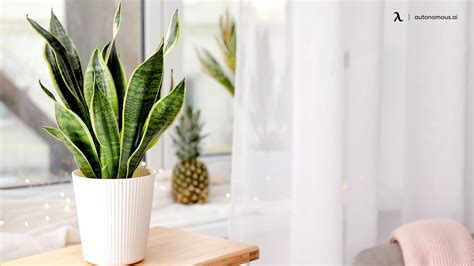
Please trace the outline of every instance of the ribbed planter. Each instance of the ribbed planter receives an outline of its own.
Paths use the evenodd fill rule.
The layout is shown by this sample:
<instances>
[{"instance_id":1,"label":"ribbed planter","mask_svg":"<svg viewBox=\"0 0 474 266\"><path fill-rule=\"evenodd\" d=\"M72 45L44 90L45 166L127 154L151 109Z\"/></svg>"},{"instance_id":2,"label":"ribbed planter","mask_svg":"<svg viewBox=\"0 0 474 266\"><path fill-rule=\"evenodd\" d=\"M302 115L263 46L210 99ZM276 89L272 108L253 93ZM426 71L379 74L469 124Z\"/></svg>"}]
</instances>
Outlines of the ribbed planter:
<instances>
[{"instance_id":1,"label":"ribbed planter","mask_svg":"<svg viewBox=\"0 0 474 266\"><path fill-rule=\"evenodd\" d=\"M155 171L147 168L138 168L132 178L122 179L101 179L85 178L78 169L72 173L76 206L84 259L89 263L111 265L135 263L144 259L147 245L155 177Z\"/></svg>"}]
</instances>

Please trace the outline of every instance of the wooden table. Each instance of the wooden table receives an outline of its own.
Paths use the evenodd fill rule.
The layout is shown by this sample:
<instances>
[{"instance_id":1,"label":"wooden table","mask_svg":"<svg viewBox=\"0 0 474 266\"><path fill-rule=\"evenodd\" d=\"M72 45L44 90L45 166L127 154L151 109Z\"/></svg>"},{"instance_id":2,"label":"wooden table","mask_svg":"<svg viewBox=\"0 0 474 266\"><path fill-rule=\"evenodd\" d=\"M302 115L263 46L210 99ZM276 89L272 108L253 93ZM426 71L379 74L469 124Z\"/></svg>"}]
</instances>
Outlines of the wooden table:
<instances>
[{"instance_id":1,"label":"wooden table","mask_svg":"<svg viewBox=\"0 0 474 266\"><path fill-rule=\"evenodd\" d=\"M235 265L248 263L259 258L259 250L257 246L242 243L204 235L186 232L175 229L160 227L150 229L148 247L145 260L138 263L138 265ZM1 264L4 265L50 265L54 264L75 265L89 265L83 258L80 245L72 246L45 253L19 259Z\"/></svg>"}]
</instances>

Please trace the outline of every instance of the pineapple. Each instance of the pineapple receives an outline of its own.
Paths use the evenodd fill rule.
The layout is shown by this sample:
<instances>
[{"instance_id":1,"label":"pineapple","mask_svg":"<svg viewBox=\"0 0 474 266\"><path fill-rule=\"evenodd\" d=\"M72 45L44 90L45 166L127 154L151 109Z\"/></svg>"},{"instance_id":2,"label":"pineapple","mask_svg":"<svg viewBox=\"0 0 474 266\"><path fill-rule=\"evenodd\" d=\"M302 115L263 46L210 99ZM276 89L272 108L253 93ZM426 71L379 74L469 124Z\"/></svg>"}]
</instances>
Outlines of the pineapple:
<instances>
[{"instance_id":1,"label":"pineapple","mask_svg":"<svg viewBox=\"0 0 474 266\"><path fill-rule=\"evenodd\" d=\"M197 160L200 153L200 143L204 136L200 134L203 126L199 121L200 115L200 111L194 111L191 106L187 106L186 110L180 119L173 141L177 150L176 154L180 161L176 165L173 171L172 184L172 196L174 201L178 203L185 204L206 203L208 198L209 180L208 172L205 164Z\"/></svg>"}]
</instances>

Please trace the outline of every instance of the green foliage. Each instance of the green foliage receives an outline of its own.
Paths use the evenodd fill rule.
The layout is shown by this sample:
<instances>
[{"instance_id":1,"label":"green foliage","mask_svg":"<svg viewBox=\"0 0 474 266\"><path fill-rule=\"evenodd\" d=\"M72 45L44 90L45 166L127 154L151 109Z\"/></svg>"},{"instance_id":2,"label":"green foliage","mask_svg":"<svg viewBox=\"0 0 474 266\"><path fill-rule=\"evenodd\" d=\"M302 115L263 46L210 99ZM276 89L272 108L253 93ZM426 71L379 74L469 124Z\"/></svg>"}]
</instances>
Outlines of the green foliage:
<instances>
[{"instance_id":1,"label":"green foliage","mask_svg":"<svg viewBox=\"0 0 474 266\"><path fill-rule=\"evenodd\" d=\"M87 178L130 178L142 159L147 149L151 148L172 124L178 115L183 104L185 93L185 83L184 79L164 97L160 100L160 95L164 72L164 57L175 45L179 37L179 18L177 10L170 24L166 40L162 40L159 50L135 69L128 83L115 42L120 25L122 9L121 3L117 9L114 20L112 40L100 50L95 49L84 74L82 70L79 55L72 39L52 11L49 31L27 16L28 23L46 40L43 56L50 72L53 84L59 99L39 81L40 88L55 104L55 114L58 128L43 127L51 136L64 143L73 155L79 168Z\"/></svg>"},{"instance_id":2,"label":"green foliage","mask_svg":"<svg viewBox=\"0 0 474 266\"><path fill-rule=\"evenodd\" d=\"M196 159L200 155L201 151L201 142L205 135L202 135L201 132L204 125L200 121L200 111L194 111L191 106L187 106L184 113L183 113L176 128L176 133L173 137L173 142L176 147L176 154L181 161L192 160Z\"/></svg>"},{"instance_id":3,"label":"green foliage","mask_svg":"<svg viewBox=\"0 0 474 266\"><path fill-rule=\"evenodd\" d=\"M235 22L233 18L232 18L227 11L219 20L220 34L216 39L219 46L226 65L227 69L221 64L218 61L207 49L202 49L197 51L198 57L204 70L207 74L218 82L229 91L229 93L233 96L235 91L234 84L234 80L236 61L235 63L236 55L236 39Z\"/></svg>"}]
</instances>

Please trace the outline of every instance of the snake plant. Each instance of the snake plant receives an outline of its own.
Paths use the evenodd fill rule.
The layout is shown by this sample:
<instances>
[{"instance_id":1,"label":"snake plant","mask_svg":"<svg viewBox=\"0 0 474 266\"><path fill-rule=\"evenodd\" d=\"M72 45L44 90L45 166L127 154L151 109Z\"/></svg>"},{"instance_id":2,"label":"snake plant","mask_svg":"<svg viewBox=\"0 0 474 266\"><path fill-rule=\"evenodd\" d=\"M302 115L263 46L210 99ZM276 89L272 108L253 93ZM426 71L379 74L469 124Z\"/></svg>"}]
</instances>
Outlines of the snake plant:
<instances>
[{"instance_id":1,"label":"snake plant","mask_svg":"<svg viewBox=\"0 0 474 266\"><path fill-rule=\"evenodd\" d=\"M173 123L183 104L185 93L185 80L180 81L165 97L160 98L164 72L164 57L175 45L179 38L179 18L177 10L173 15L166 38L162 40L157 51L137 67L133 72L128 82L116 46L116 38L120 25L122 8L120 3L114 16L112 40L101 49L94 49L84 73L81 67L79 55L72 39L52 11L49 31L27 16L28 23L46 40L43 52L44 58L49 70L52 81L60 101L39 81L40 87L54 103L57 128L43 127L51 136L64 143L73 155L79 168L86 177L107 179L112 178L130 178L148 150L156 144L162 135Z\"/></svg>"}]
</instances>

